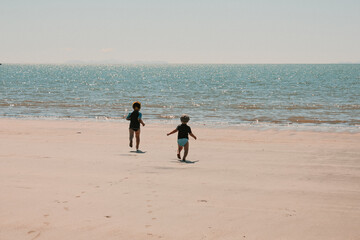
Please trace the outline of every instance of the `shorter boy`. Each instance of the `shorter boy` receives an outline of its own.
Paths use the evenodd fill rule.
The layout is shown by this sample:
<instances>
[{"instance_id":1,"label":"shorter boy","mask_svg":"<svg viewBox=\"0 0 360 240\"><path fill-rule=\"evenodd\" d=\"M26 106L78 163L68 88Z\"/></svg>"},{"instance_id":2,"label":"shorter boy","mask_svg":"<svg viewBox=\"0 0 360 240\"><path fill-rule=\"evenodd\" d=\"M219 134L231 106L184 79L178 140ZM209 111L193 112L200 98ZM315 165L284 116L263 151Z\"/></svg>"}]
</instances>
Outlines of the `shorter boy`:
<instances>
[{"instance_id":1,"label":"shorter boy","mask_svg":"<svg viewBox=\"0 0 360 240\"><path fill-rule=\"evenodd\" d=\"M178 148L177 155L178 159L181 159L181 155L180 154L183 148L184 148L184 154L182 160L182 161L186 161L186 158L188 154L189 146L189 139L188 135L192 136L196 141L197 137L192 133L191 129L187 124L190 119L188 115L184 114L185 115L182 115L180 119L182 123L181 125L178 125L176 129L166 135L168 136L174 133L178 132Z\"/></svg>"},{"instance_id":2,"label":"shorter boy","mask_svg":"<svg viewBox=\"0 0 360 240\"><path fill-rule=\"evenodd\" d=\"M139 111L141 108L141 103L137 101L135 102L134 102L132 106L134 110L132 113L129 113L126 119L130 121L129 132L129 138L130 142L128 146L133 147L133 140L134 134L135 132L136 140L136 150L139 151L140 137L140 122L144 127L145 125L145 124L142 120L142 115Z\"/></svg>"}]
</instances>

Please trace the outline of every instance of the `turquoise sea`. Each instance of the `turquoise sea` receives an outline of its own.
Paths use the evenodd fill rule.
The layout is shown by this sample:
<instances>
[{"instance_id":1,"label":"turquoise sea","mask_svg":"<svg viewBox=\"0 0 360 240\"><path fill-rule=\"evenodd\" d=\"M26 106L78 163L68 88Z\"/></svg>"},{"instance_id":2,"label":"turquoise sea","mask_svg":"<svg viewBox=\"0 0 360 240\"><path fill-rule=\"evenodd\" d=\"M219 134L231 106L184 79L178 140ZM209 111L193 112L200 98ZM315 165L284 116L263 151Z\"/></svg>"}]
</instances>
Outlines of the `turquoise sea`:
<instances>
[{"instance_id":1,"label":"turquoise sea","mask_svg":"<svg viewBox=\"0 0 360 240\"><path fill-rule=\"evenodd\" d=\"M296 127L306 126L356 130L360 129L360 64L300 65L138 65L30 65L4 64L0 67L0 118L61 118L109 120L123 121L124 116L130 111L132 102L137 100L141 102L144 120L148 122L178 122L179 115L186 113L190 115L192 123L219 126L257 126Z\"/></svg>"}]
</instances>

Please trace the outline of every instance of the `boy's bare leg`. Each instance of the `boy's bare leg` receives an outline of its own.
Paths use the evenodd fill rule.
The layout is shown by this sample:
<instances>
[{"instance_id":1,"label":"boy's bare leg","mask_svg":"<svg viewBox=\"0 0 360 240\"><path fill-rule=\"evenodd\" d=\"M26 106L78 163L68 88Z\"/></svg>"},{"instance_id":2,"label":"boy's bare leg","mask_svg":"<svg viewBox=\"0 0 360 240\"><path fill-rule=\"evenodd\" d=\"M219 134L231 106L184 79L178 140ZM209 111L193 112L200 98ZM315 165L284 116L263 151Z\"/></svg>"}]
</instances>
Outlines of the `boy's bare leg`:
<instances>
[{"instance_id":1,"label":"boy's bare leg","mask_svg":"<svg viewBox=\"0 0 360 240\"><path fill-rule=\"evenodd\" d=\"M133 143L134 131L133 129L129 129L129 146L132 147L133 147Z\"/></svg>"},{"instance_id":2,"label":"boy's bare leg","mask_svg":"<svg viewBox=\"0 0 360 240\"><path fill-rule=\"evenodd\" d=\"M178 145L178 150L177 155L178 159L182 159L181 158L180 154L183 148L182 146Z\"/></svg>"},{"instance_id":3,"label":"boy's bare leg","mask_svg":"<svg viewBox=\"0 0 360 240\"><path fill-rule=\"evenodd\" d=\"M187 142L184 147L184 155L182 160L185 161L188 154L189 146L189 142Z\"/></svg>"},{"instance_id":4,"label":"boy's bare leg","mask_svg":"<svg viewBox=\"0 0 360 240\"><path fill-rule=\"evenodd\" d=\"M140 128L139 130L135 132L136 142L136 150L140 149L139 148L140 140Z\"/></svg>"}]
</instances>

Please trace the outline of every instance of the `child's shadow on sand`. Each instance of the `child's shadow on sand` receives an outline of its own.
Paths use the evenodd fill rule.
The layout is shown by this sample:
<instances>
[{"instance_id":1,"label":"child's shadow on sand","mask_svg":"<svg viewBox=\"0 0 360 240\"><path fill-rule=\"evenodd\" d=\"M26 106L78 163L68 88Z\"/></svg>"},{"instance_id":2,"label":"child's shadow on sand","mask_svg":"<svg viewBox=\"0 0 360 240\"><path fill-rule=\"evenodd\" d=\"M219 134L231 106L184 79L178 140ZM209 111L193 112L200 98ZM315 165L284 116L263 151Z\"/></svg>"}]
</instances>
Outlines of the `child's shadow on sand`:
<instances>
[{"instance_id":1,"label":"child's shadow on sand","mask_svg":"<svg viewBox=\"0 0 360 240\"><path fill-rule=\"evenodd\" d=\"M145 151L137 150L135 151L131 151L129 152L134 153L143 154L147 152Z\"/></svg>"},{"instance_id":2,"label":"child's shadow on sand","mask_svg":"<svg viewBox=\"0 0 360 240\"><path fill-rule=\"evenodd\" d=\"M187 160L183 161L181 160L177 160L177 162L189 164L196 164L194 163L199 162L199 160L193 161Z\"/></svg>"}]
</instances>

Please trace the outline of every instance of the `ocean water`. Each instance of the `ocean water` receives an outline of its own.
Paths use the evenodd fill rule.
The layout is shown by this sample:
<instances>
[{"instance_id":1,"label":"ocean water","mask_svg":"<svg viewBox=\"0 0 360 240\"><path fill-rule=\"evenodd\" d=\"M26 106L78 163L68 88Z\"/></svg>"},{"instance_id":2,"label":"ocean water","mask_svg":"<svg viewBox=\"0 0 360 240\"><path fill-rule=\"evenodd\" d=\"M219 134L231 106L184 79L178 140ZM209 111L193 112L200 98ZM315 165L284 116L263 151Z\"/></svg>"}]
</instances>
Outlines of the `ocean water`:
<instances>
[{"instance_id":1,"label":"ocean water","mask_svg":"<svg viewBox=\"0 0 360 240\"><path fill-rule=\"evenodd\" d=\"M28 65L4 64L0 67L0 117L31 118L67 118L123 121L124 116L129 112L133 101L141 101L144 120L148 122L178 122L179 115L186 113L190 115L192 123L219 126L234 126L238 125L253 126L307 126L357 130L360 126L360 64L306 65Z\"/></svg>"}]
</instances>

